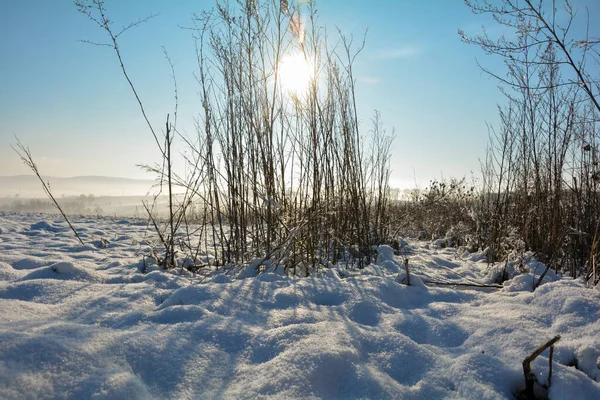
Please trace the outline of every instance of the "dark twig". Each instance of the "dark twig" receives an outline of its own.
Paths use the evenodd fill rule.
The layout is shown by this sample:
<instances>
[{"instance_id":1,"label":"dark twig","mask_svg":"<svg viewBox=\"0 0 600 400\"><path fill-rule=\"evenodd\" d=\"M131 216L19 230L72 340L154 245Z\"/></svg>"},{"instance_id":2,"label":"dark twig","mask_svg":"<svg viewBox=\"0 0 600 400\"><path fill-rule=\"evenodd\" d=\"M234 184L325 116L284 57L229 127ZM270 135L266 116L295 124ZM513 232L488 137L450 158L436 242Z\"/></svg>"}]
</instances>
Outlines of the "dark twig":
<instances>
[{"instance_id":1,"label":"dark twig","mask_svg":"<svg viewBox=\"0 0 600 400\"><path fill-rule=\"evenodd\" d=\"M49 184L44 181L39 172L38 168L33 159L29 148L24 146L16 136L15 137L17 141L16 148L11 145L12 149L16 152L24 163L26 165L31 169L38 178L42 184L42 187L45 193L53 203L59 211L83 247L85 245L81 238L71 223L63 210L56 199L52 194L50 189Z\"/></svg>"},{"instance_id":2,"label":"dark twig","mask_svg":"<svg viewBox=\"0 0 600 400\"><path fill-rule=\"evenodd\" d=\"M487 288L491 288L500 289L504 287L502 285L494 284L482 284L472 283L456 282L452 282L448 281L448 282L435 281L423 280L424 283L427 284L441 285L454 286L476 287Z\"/></svg>"},{"instance_id":3,"label":"dark twig","mask_svg":"<svg viewBox=\"0 0 600 400\"><path fill-rule=\"evenodd\" d=\"M406 273L407 281L407 285L409 286L411 285L410 280L409 263L409 259L407 258L405 258L404 263Z\"/></svg>"}]
</instances>

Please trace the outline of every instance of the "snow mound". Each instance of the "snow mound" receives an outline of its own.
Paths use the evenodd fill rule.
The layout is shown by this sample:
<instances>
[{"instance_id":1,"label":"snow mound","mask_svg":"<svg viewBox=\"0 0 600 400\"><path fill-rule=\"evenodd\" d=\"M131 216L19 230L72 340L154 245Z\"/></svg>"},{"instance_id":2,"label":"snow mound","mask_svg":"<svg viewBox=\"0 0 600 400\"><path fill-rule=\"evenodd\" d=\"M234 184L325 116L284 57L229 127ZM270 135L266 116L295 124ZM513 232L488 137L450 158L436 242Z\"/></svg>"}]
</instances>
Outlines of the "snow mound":
<instances>
[{"instance_id":1,"label":"snow mound","mask_svg":"<svg viewBox=\"0 0 600 400\"><path fill-rule=\"evenodd\" d=\"M38 222L30 225L30 230L33 231L38 231L42 230L55 233L60 232L61 228L56 226L52 223L48 221L40 221Z\"/></svg>"},{"instance_id":2,"label":"snow mound","mask_svg":"<svg viewBox=\"0 0 600 400\"><path fill-rule=\"evenodd\" d=\"M600 349L596 346L589 345L585 345L580 347L575 354L575 356L578 361L578 369L597 382L600 382Z\"/></svg>"},{"instance_id":3,"label":"snow mound","mask_svg":"<svg viewBox=\"0 0 600 400\"><path fill-rule=\"evenodd\" d=\"M419 288L424 291L427 291L427 287L423 281L419 276L412 273L410 273L410 286L412 287ZM405 270L404 269L399 271L399 273L396 279L397 282L404 284L408 284L408 280L407 275Z\"/></svg>"},{"instance_id":4,"label":"snow mound","mask_svg":"<svg viewBox=\"0 0 600 400\"><path fill-rule=\"evenodd\" d=\"M545 284L559 280L558 276L552 270L548 270L541 281L539 282L541 275L535 273L536 269L532 269L535 272L522 273L509 280L504 283L504 291L509 292L518 292L525 291L532 292L536 286ZM543 270L541 267L536 270L540 270L543 274L545 266Z\"/></svg>"},{"instance_id":5,"label":"snow mound","mask_svg":"<svg viewBox=\"0 0 600 400\"><path fill-rule=\"evenodd\" d=\"M534 275L529 273L524 273L514 277L514 278L508 281L504 282L504 291L509 292L520 292L524 291L528 292L532 292L537 281Z\"/></svg>"},{"instance_id":6,"label":"snow mound","mask_svg":"<svg viewBox=\"0 0 600 400\"><path fill-rule=\"evenodd\" d=\"M503 399L514 398L514 394L519 391L518 381L523 378L521 373L513 368L503 365L501 360L484 352L478 352L463 355L457 358L452 364L449 371L451 375L456 377L455 384L456 397L460 398L481 399Z\"/></svg>"},{"instance_id":7,"label":"snow mound","mask_svg":"<svg viewBox=\"0 0 600 400\"><path fill-rule=\"evenodd\" d=\"M50 266L51 270L59 274L73 274L81 271L74 263L68 262L59 262Z\"/></svg>"},{"instance_id":8,"label":"snow mound","mask_svg":"<svg viewBox=\"0 0 600 400\"><path fill-rule=\"evenodd\" d=\"M394 261L396 256L395 255L395 251L391 246L387 245L382 245L377 247L377 254L378 252L377 260L377 264L381 264L386 261Z\"/></svg>"},{"instance_id":9,"label":"snow mound","mask_svg":"<svg viewBox=\"0 0 600 400\"><path fill-rule=\"evenodd\" d=\"M80 281L97 282L102 282L107 280L106 276L102 273L94 270L93 266L83 261L74 262L68 261L63 261L52 264L49 266L36 269L20 278L22 280L47 279L68 279Z\"/></svg>"},{"instance_id":10,"label":"snow mound","mask_svg":"<svg viewBox=\"0 0 600 400\"><path fill-rule=\"evenodd\" d=\"M17 269L13 268L13 266L7 263L3 262L0 261L0 281L11 281L19 278L23 276L25 273Z\"/></svg>"},{"instance_id":11,"label":"snow mound","mask_svg":"<svg viewBox=\"0 0 600 400\"><path fill-rule=\"evenodd\" d=\"M413 248L405 238L400 237L396 240L398 240L398 244L401 250L409 250Z\"/></svg>"},{"instance_id":12,"label":"snow mound","mask_svg":"<svg viewBox=\"0 0 600 400\"><path fill-rule=\"evenodd\" d=\"M577 399L594 400L599 398L600 393L599 389L600 385L596 382L589 379L583 372L571 367L562 367L560 366L553 371L552 385L548 393L549 399L566 399L564 400Z\"/></svg>"},{"instance_id":13,"label":"snow mound","mask_svg":"<svg viewBox=\"0 0 600 400\"><path fill-rule=\"evenodd\" d=\"M48 265L52 263L52 262L44 258L31 256L26 256L28 257L21 258L11 263L14 268L20 270L28 270L40 268Z\"/></svg>"},{"instance_id":14,"label":"snow mound","mask_svg":"<svg viewBox=\"0 0 600 400\"><path fill-rule=\"evenodd\" d=\"M382 271L385 271L392 274L396 274L400 272L403 267L398 264L397 262L390 260L385 260L379 264L381 268Z\"/></svg>"},{"instance_id":15,"label":"snow mound","mask_svg":"<svg viewBox=\"0 0 600 400\"><path fill-rule=\"evenodd\" d=\"M463 255L463 258L467 258L469 260L473 262L486 262L487 260L487 254L489 250L488 248L482 250L471 253L467 253Z\"/></svg>"}]
</instances>

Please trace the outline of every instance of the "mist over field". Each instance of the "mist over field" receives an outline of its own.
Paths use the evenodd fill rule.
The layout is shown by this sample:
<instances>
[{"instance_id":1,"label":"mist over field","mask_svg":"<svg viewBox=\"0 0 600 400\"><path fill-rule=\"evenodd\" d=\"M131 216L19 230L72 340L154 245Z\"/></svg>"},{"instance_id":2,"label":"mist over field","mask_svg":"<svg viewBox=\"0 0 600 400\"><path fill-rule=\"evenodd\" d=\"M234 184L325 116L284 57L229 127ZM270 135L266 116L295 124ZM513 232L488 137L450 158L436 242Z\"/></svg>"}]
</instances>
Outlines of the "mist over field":
<instances>
[{"instance_id":1,"label":"mist over field","mask_svg":"<svg viewBox=\"0 0 600 400\"><path fill-rule=\"evenodd\" d=\"M143 200L151 205L154 201L152 189L153 181L122 178L94 176L83 176L69 178L43 177L45 182L50 183L50 188L59 201L62 208L68 215L93 215L135 217L145 217L145 212L142 204ZM0 176L0 211L46 213L53 214L59 212L45 194L37 177L29 175L19 176ZM164 213L166 205L164 199L158 197L155 206L155 210L160 213Z\"/></svg>"},{"instance_id":2,"label":"mist over field","mask_svg":"<svg viewBox=\"0 0 600 400\"><path fill-rule=\"evenodd\" d=\"M44 180L49 183L53 192L57 197L78 196L82 195L105 196L146 196L155 182L152 180L146 180L122 178L98 176L79 176L66 178L60 177L47 177L43 176ZM18 175L14 176L0 176L0 198L46 198L38 178L32 175Z\"/></svg>"}]
</instances>

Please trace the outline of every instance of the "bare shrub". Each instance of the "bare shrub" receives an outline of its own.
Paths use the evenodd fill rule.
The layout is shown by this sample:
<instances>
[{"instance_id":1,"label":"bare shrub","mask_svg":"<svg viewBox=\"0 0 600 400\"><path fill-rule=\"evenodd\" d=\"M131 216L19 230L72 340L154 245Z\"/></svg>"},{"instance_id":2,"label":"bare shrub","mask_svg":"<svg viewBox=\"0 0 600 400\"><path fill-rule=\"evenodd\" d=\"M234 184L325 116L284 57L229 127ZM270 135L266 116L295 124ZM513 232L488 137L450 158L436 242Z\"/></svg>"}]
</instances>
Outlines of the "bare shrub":
<instances>
[{"instance_id":1,"label":"bare shrub","mask_svg":"<svg viewBox=\"0 0 600 400\"><path fill-rule=\"evenodd\" d=\"M422 190L413 190L408 197L396 202L393 206L394 214L400 217L394 221L396 232L415 233L421 238L433 239L446 238L446 245L458 247L465 246L474 252L480 246L473 236L476 230L475 223L472 213L478 194L473 184L468 184L465 178L460 179L452 178L440 181L435 180L431 181L429 186Z\"/></svg>"},{"instance_id":2,"label":"bare shrub","mask_svg":"<svg viewBox=\"0 0 600 400\"><path fill-rule=\"evenodd\" d=\"M358 265L371 260L373 246L389 235L388 219L390 136L384 131L379 113L375 113L369 146L361 132L357 113L353 63L365 44L341 34L335 48L329 44L325 28L319 25L314 2L304 5L288 2L239 0L230 2L217 2L215 8L194 16L198 69L196 74L202 107L195 138L182 135L166 121L164 146L160 142L151 124L146 120L163 157L162 165L147 169L159 174L159 181L166 183L171 207L165 230L146 204L146 209L165 249L165 266L176 266L175 254L179 250L190 268L247 264L260 271L282 267L289 274L305 275L345 259L350 249L358 249L353 258ZM77 1L79 9L106 31L125 75L145 116L143 106L125 69L118 46L118 36L134 24L129 25L117 34L113 32L102 1ZM291 91L281 79L285 62L302 63L309 72L305 90ZM188 176L178 176L171 168L173 135L179 135L188 148ZM175 202L171 187L182 188L186 193L183 201Z\"/></svg>"},{"instance_id":3,"label":"bare shrub","mask_svg":"<svg viewBox=\"0 0 600 400\"><path fill-rule=\"evenodd\" d=\"M506 258L511 250L510 237L515 231L527 250L534 250L540 259L557 270L563 270L574 276L596 270L595 256L598 250L593 244L597 223L600 217L598 186L600 175L598 168L598 96L600 88L592 72L597 69L598 39L590 37L574 37L572 27L582 23L569 1L535 2L528 0L517 2L504 0L496 3L477 1L465 1L475 13L492 15L495 21L513 34L514 40L504 36L494 39L485 34L473 37L459 31L464 41L480 46L486 53L502 57L507 68L505 74L482 68L502 83L502 90L508 100L508 105L500 109L501 125L498 130L491 129L490 146L483 167L484 193L478 208L479 217L478 234L490 247L489 257L492 262Z\"/></svg>"}]
</instances>

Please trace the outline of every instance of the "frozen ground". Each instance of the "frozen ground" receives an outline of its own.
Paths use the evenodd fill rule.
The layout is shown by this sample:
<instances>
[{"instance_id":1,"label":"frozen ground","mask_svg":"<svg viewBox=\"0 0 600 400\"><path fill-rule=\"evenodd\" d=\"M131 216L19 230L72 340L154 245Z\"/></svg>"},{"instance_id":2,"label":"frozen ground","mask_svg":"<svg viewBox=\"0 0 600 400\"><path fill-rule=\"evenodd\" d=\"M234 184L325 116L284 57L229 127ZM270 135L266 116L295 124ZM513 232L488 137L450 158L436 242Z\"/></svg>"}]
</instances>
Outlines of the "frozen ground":
<instances>
[{"instance_id":1,"label":"frozen ground","mask_svg":"<svg viewBox=\"0 0 600 400\"><path fill-rule=\"evenodd\" d=\"M529 353L558 333L563 337L556 345L550 399L600 399L600 291L585 289L581 282L549 276L539 289L531 293L532 274L523 274L506 283L504 290L420 285L421 280L490 282L495 274L478 254L455 256L455 250L426 246L426 242L409 242L412 287L400 283L402 259L383 246L377 263L360 270L330 270L322 276L299 279L269 273L245 279L215 273L203 280L152 269L146 275L141 272L145 223L87 218L74 219L88 245L80 246L61 219L45 215L0 214L0 399L72 398L128 399L247 398L371 398L428 399L451 398L488 399L512 398L524 385L521 362ZM547 382L548 350L532 365L540 383ZM107 248L97 246L102 237L110 242ZM528 265L539 275L540 266L533 262Z\"/></svg>"}]
</instances>

